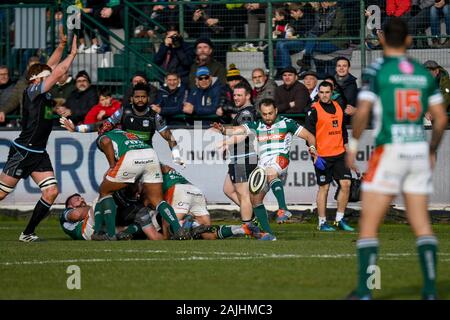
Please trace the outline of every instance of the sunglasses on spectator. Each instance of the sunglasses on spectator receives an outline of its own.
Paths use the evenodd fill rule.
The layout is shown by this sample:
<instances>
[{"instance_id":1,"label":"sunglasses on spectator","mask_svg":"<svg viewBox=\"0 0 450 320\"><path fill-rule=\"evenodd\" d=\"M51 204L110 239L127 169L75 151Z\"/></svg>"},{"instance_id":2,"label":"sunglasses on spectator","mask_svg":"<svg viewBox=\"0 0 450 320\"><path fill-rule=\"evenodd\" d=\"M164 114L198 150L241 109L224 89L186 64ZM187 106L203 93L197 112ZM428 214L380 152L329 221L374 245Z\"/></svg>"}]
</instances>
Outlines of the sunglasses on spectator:
<instances>
[{"instance_id":1,"label":"sunglasses on spectator","mask_svg":"<svg viewBox=\"0 0 450 320\"><path fill-rule=\"evenodd\" d=\"M198 80L202 81L203 80L207 80L211 77L209 76L202 76L197 78L199 79Z\"/></svg>"}]
</instances>

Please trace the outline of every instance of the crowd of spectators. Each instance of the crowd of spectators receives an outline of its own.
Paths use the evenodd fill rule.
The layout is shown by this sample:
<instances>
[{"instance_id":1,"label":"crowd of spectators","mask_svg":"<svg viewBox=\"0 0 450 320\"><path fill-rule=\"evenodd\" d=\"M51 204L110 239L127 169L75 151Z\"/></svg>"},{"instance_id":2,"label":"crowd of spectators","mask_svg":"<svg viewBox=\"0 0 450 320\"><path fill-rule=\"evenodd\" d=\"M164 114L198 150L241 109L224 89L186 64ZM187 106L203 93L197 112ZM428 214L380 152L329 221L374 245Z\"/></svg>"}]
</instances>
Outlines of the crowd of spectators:
<instances>
[{"instance_id":1,"label":"crowd of spectators","mask_svg":"<svg viewBox=\"0 0 450 320\"><path fill-rule=\"evenodd\" d=\"M245 38L244 24L248 24L247 32L250 39L259 37L261 21L267 22L267 5L262 3L244 3L214 4L207 1L201 4L184 4L184 33L178 29L180 6L169 0L166 5L157 5L141 8L160 24L167 27L165 32L145 22L140 30L150 37L160 36L162 40L154 56L154 62L164 70L166 75L158 86L150 83L145 70L134 73L121 101L114 99L110 91L93 85L89 74L83 70L73 76L66 72L51 91L55 103L54 108L55 115L69 117L75 123L91 123L105 118L123 105L129 104L133 86L143 82L149 87L149 106L168 119L169 123L190 124L196 116L207 116L218 117L224 123L230 122L236 110L232 89L239 83L246 85L252 91L252 103L257 107L261 99L274 98L280 113L290 115L305 114L312 103L317 100L318 85L323 81L331 82L333 90L333 99L343 106L348 118L356 111L357 79L350 73L351 61L347 56L334 59L336 73L323 77L314 71L311 63L315 53L331 53L347 47L350 42L342 39L351 34L356 17L351 17L348 4L336 2L273 3L272 34L275 41L274 59L277 70L276 81L270 79L267 70L259 68L252 70L250 82L240 74L239 66L232 64L226 68L219 54L225 44L217 42L213 38ZM382 13L382 23L390 16L403 17L414 32L421 32L431 26L432 47L446 47L450 41L441 39L439 22L442 17L449 35L449 9L448 0L412 0L404 1L389 0L385 1L366 1L366 6L378 5ZM123 3L119 0L76 0L75 4L90 18L84 18L80 35L79 52L98 53L109 51L106 39L107 33L91 21L96 21L108 28L123 27ZM20 115L22 93L27 81L22 77L16 82L11 80L7 66L0 66L0 125L20 125L15 119ZM427 61L427 67L438 82L450 109L450 81L447 71L434 61ZM291 57L292 53L301 53L302 57L297 63L300 68L299 72L292 65ZM33 55L29 60L27 67L40 60ZM58 11L55 15L56 22L62 21ZM367 17L375 13L366 9ZM84 35L88 35L90 46L88 46Z\"/></svg>"}]
</instances>

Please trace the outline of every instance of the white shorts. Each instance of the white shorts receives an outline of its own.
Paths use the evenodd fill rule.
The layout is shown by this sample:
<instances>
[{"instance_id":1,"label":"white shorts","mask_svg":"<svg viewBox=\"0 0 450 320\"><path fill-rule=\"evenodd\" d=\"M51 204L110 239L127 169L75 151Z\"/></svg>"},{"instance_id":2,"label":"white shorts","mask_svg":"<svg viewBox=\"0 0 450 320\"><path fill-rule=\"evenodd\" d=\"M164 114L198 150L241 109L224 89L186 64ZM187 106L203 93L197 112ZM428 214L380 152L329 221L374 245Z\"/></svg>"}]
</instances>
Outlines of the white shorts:
<instances>
[{"instance_id":1,"label":"white shorts","mask_svg":"<svg viewBox=\"0 0 450 320\"><path fill-rule=\"evenodd\" d=\"M190 184L177 184L173 186L166 192L165 197L166 201L172 206L176 214L190 214L194 216L202 216L209 215L209 212L207 210L205 197L201 190L195 186Z\"/></svg>"},{"instance_id":2,"label":"white shorts","mask_svg":"<svg viewBox=\"0 0 450 320\"><path fill-rule=\"evenodd\" d=\"M265 169L270 168L272 168L276 170L276 171L279 175L286 174L288 169L289 161L287 158L278 154L273 154L275 155L265 157L260 159L258 165L259 166Z\"/></svg>"},{"instance_id":3,"label":"white shorts","mask_svg":"<svg viewBox=\"0 0 450 320\"><path fill-rule=\"evenodd\" d=\"M112 182L123 183L133 183L141 178L142 178L141 182L146 183L163 183L159 160L154 150L150 148L145 149L132 150L125 153L117 162L115 167L110 171L106 177L106 179Z\"/></svg>"},{"instance_id":4,"label":"white shorts","mask_svg":"<svg viewBox=\"0 0 450 320\"><path fill-rule=\"evenodd\" d=\"M432 171L430 166L429 153L429 147L427 142L421 142L419 143L389 144L380 146L374 149L368 164L368 168L363 180L362 190L367 191L372 191L387 194L411 193L414 194L429 194L433 192L432 179Z\"/></svg>"}]
</instances>

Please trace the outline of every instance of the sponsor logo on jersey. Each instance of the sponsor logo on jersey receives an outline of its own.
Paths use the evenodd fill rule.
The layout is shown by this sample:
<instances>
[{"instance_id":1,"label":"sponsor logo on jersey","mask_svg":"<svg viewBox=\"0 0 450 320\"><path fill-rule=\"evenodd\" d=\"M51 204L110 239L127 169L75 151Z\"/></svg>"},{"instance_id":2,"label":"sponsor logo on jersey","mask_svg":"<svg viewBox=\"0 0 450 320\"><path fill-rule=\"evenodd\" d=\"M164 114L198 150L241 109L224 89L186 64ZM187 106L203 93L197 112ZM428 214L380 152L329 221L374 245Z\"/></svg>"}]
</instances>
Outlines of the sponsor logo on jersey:
<instances>
[{"instance_id":1,"label":"sponsor logo on jersey","mask_svg":"<svg viewBox=\"0 0 450 320\"><path fill-rule=\"evenodd\" d=\"M414 68L413 64L406 60L401 60L399 64L399 70L403 73L408 74L412 74L414 72Z\"/></svg>"},{"instance_id":2,"label":"sponsor logo on jersey","mask_svg":"<svg viewBox=\"0 0 450 320\"><path fill-rule=\"evenodd\" d=\"M264 142L270 140L283 140L285 138L286 134L267 134L269 135L258 136L258 141L260 142Z\"/></svg>"},{"instance_id":3,"label":"sponsor logo on jersey","mask_svg":"<svg viewBox=\"0 0 450 320\"><path fill-rule=\"evenodd\" d=\"M148 127L149 125L149 120L143 120L143 125L144 127Z\"/></svg>"}]
</instances>

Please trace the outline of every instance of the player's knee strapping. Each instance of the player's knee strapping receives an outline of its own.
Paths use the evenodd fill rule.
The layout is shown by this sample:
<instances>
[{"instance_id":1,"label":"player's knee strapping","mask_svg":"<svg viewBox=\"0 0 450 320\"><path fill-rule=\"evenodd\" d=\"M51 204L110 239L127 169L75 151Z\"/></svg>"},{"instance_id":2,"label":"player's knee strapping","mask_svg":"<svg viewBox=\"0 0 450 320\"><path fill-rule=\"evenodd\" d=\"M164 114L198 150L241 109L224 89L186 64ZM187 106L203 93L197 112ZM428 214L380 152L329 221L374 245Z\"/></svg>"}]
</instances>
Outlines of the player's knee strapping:
<instances>
[{"instance_id":1,"label":"player's knee strapping","mask_svg":"<svg viewBox=\"0 0 450 320\"><path fill-rule=\"evenodd\" d=\"M44 190L57 185L57 181L55 177L52 176L52 177L45 178L45 179L38 183L38 187L42 190Z\"/></svg>"},{"instance_id":2,"label":"player's knee strapping","mask_svg":"<svg viewBox=\"0 0 450 320\"><path fill-rule=\"evenodd\" d=\"M0 191L1 191L7 194L11 193L14 189L14 187L12 187L2 182L0 182Z\"/></svg>"}]
</instances>

